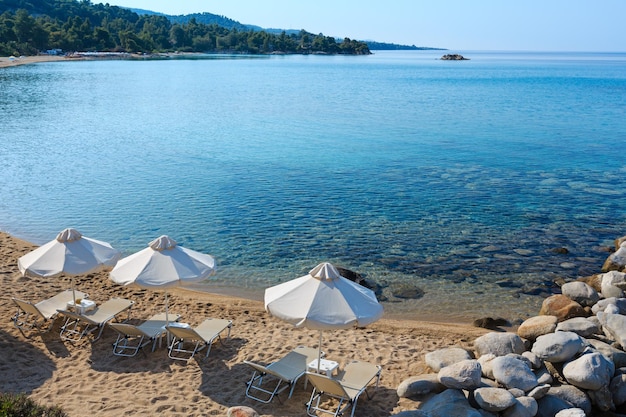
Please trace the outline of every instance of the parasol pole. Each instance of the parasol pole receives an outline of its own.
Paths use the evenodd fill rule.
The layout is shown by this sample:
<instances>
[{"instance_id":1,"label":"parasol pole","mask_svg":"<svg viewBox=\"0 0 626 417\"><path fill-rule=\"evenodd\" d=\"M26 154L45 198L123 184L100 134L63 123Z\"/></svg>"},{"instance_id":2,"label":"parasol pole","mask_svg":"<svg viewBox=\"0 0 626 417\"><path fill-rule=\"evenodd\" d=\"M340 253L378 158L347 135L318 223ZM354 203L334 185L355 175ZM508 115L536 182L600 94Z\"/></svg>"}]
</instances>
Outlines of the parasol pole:
<instances>
[{"instance_id":1,"label":"parasol pole","mask_svg":"<svg viewBox=\"0 0 626 417\"><path fill-rule=\"evenodd\" d=\"M320 369L322 354L321 345L322 347L322 330L320 330L319 335L318 353L317 372L318 373L320 373Z\"/></svg>"}]
</instances>

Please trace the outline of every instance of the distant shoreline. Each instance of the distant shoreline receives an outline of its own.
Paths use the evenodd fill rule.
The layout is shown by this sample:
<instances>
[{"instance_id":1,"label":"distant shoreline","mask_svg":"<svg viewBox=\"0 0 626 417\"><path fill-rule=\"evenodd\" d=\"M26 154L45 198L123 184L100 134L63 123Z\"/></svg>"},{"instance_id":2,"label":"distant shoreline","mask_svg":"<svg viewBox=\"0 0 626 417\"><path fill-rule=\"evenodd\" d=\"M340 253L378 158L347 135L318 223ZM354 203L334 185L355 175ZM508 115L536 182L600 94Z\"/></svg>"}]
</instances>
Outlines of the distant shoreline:
<instances>
[{"instance_id":1,"label":"distant shoreline","mask_svg":"<svg viewBox=\"0 0 626 417\"><path fill-rule=\"evenodd\" d=\"M0 68L4 68L35 63L45 62L63 61L69 59L64 56L44 55L39 55L37 56L9 57L0 57Z\"/></svg>"}]
</instances>

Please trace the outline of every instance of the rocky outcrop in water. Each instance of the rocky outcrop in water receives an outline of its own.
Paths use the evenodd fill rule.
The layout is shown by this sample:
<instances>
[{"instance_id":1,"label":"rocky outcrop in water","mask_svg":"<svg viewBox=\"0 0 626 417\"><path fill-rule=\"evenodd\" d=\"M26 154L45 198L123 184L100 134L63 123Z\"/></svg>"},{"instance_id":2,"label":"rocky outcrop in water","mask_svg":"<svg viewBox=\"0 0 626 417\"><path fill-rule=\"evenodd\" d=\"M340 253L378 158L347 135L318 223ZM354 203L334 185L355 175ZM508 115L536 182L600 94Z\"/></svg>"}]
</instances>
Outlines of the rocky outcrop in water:
<instances>
[{"instance_id":1,"label":"rocky outcrop in water","mask_svg":"<svg viewBox=\"0 0 626 417\"><path fill-rule=\"evenodd\" d=\"M439 59L444 60L453 60L457 61L462 60L470 60L459 54L447 54L445 55L444 55Z\"/></svg>"},{"instance_id":2,"label":"rocky outcrop in water","mask_svg":"<svg viewBox=\"0 0 626 417\"><path fill-rule=\"evenodd\" d=\"M398 397L420 401L413 415L406 411L401 415L438 416L546 417L591 416L626 417L626 293L626 272L611 269L595 276L562 284L562 293L545 298L540 314L521 323L516 332L490 332L476 339L471 351L456 347L440 349L426 354L424 360L432 372L407 378L397 389ZM616 252L609 257L615 263L621 262L621 255L613 256L626 247L626 238L616 240Z\"/></svg>"}]
</instances>

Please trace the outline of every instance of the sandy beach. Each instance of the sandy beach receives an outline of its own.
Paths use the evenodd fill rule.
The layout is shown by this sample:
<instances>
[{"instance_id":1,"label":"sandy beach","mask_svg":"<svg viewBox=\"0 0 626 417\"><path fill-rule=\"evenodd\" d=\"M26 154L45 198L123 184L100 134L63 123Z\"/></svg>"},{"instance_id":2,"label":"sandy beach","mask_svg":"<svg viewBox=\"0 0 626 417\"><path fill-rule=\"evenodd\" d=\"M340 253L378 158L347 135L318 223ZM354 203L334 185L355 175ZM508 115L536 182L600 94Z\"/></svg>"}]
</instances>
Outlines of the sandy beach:
<instances>
[{"instance_id":1,"label":"sandy beach","mask_svg":"<svg viewBox=\"0 0 626 417\"><path fill-rule=\"evenodd\" d=\"M52 330L46 334L28 333L26 338L10 321L16 310L11 297L37 302L71 287L70 277L42 278L22 277L17 267L17 259L37 246L0 232L0 277L3 290L0 315L4 317L0 330L0 372L3 376L0 383L0 392L24 392L43 405L59 405L71 416L82 416L89 412L100 416L141 415L196 416L225 415L229 407L242 405L254 408L261 416L306 416L304 405L311 392L299 380L292 398L265 405L245 397L245 383L253 372L243 361L250 360L265 364L277 360L298 345L318 346L319 332L303 329L297 329L265 313L262 302L183 290L174 291L169 298L170 311L182 315L181 320L195 326L208 316L233 320L232 338L225 344L216 343L206 361L203 354L187 362L170 360L164 346L129 359L113 355L111 346L117 336L112 329L105 328L101 339L93 343L82 341L76 344L61 341L59 334L61 320L57 320ZM460 324L389 320L384 318L367 328L324 332L323 348L328 358L338 361L341 368L348 360L358 359L381 365L383 370L379 389L371 400L361 399L356 416L382 416L416 408L418 402L397 398L396 389L403 379L427 372L423 355L437 348L456 346L471 347L473 340L487 330ZM143 319L164 310L164 293L119 286L109 279L107 269L74 278L76 288L89 294L92 300L101 303L112 297L133 299L132 320Z\"/></svg>"},{"instance_id":2,"label":"sandy beach","mask_svg":"<svg viewBox=\"0 0 626 417\"><path fill-rule=\"evenodd\" d=\"M9 57L0 57L0 68L12 67L13 66L44 62L63 61L68 59L63 56L45 55L40 55L38 56Z\"/></svg>"}]
</instances>

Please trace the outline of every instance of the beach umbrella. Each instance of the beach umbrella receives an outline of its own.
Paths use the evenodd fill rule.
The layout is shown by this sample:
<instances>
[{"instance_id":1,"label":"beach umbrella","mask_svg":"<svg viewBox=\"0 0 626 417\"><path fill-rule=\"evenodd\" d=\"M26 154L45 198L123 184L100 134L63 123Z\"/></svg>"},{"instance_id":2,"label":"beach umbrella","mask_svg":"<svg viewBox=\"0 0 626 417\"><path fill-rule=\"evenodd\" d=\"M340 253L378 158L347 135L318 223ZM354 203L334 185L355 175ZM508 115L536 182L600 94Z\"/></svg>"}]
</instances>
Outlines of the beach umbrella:
<instances>
[{"instance_id":1,"label":"beach umbrella","mask_svg":"<svg viewBox=\"0 0 626 417\"><path fill-rule=\"evenodd\" d=\"M144 289L165 289L165 304L166 319L168 323L168 306L167 289L203 280L215 273L215 260L212 256L179 246L176 241L167 236L163 235L149 243L148 247L120 260L110 272L110 277L114 282L124 285L134 285Z\"/></svg>"},{"instance_id":2,"label":"beach umbrella","mask_svg":"<svg viewBox=\"0 0 626 417\"><path fill-rule=\"evenodd\" d=\"M304 327L314 330L319 330L318 365L321 358L322 332L325 330L342 329L367 326L383 316L383 308L377 300L374 292L341 276L336 267L327 262L318 265L306 275L266 289L264 298L265 308L271 315L290 323L297 327Z\"/></svg>"},{"instance_id":3,"label":"beach umbrella","mask_svg":"<svg viewBox=\"0 0 626 417\"><path fill-rule=\"evenodd\" d=\"M116 250L108 243L83 236L80 232L72 228L66 228L58 234L56 238L23 256L18 259L18 267L23 276L32 275L43 277L52 277L64 273L70 275L84 274L102 266L113 266L121 256L120 251ZM74 290L73 279L72 277L72 290Z\"/></svg>"}]
</instances>

